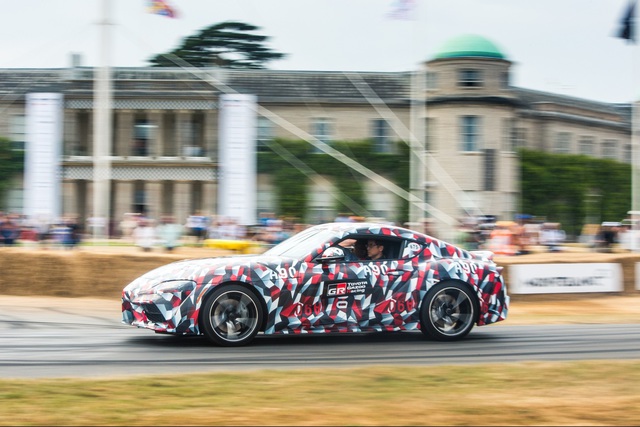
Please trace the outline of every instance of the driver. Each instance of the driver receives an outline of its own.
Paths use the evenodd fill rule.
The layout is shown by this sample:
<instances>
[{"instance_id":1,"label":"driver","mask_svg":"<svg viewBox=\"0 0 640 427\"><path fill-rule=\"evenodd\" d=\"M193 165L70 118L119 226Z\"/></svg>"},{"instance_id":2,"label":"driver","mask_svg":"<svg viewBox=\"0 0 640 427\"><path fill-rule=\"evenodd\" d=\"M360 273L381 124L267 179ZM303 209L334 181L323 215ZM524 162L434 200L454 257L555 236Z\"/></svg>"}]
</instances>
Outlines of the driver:
<instances>
[{"instance_id":1,"label":"driver","mask_svg":"<svg viewBox=\"0 0 640 427\"><path fill-rule=\"evenodd\" d=\"M382 240L378 240L370 239L367 243L367 251L368 255L371 260L377 260L383 257L384 253L384 243Z\"/></svg>"},{"instance_id":2,"label":"driver","mask_svg":"<svg viewBox=\"0 0 640 427\"><path fill-rule=\"evenodd\" d=\"M367 252L366 243L364 240L350 239L346 239L338 243L338 245L345 250L345 261L355 261L364 260L368 259Z\"/></svg>"}]
</instances>

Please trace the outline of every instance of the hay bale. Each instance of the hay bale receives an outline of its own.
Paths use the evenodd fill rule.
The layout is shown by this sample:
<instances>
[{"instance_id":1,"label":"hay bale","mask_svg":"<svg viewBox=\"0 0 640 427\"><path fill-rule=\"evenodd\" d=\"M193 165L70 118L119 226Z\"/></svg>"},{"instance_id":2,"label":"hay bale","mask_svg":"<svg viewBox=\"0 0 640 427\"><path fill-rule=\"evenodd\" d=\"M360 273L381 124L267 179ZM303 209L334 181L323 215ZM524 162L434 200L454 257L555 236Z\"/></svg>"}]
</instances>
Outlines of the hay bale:
<instances>
[{"instance_id":1,"label":"hay bale","mask_svg":"<svg viewBox=\"0 0 640 427\"><path fill-rule=\"evenodd\" d=\"M0 248L0 294L9 295L32 296L81 297L119 298L123 288L135 278L150 270L174 261L185 259L184 255L176 254L116 252L110 253L79 251L47 250L39 250L19 248Z\"/></svg>"}]
</instances>

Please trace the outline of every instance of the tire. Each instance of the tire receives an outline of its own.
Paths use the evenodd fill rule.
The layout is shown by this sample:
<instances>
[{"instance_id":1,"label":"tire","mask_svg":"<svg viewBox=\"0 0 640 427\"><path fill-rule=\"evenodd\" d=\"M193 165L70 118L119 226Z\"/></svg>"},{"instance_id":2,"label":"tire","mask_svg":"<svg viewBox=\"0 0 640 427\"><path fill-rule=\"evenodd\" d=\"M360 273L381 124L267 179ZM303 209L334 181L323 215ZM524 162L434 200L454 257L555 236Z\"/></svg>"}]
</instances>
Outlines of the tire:
<instances>
[{"instance_id":1,"label":"tire","mask_svg":"<svg viewBox=\"0 0 640 427\"><path fill-rule=\"evenodd\" d=\"M220 346L241 346L250 343L259 331L263 321L263 309L261 303L252 291L246 287L235 284L218 287L208 296L202 309L201 319L203 332L207 339Z\"/></svg>"},{"instance_id":2,"label":"tire","mask_svg":"<svg viewBox=\"0 0 640 427\"><path fill-rule=\"evenodd\" d=\"M468 286L454 282L442 282L435 285L428 291L423 300L420 308L421 328L424 335L431 339L439 341L455 341L464 338L472 329L478 317L478 304L475 297Z\"/></svg>"}]
</instances>

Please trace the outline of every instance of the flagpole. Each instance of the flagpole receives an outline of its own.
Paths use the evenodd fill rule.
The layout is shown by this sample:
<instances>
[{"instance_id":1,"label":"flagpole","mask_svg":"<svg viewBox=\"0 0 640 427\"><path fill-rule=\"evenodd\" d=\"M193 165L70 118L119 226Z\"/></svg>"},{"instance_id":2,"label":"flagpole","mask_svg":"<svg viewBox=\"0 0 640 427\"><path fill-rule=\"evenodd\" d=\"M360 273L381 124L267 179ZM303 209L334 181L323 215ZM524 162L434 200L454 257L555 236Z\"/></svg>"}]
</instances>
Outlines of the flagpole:
<instances>
[{"instance_id":1,"label":"flagpole","mask_svg":"<svg viewBox=\"0 0 640 427\"><path fill-rule=\"evenodd\" d=\"M632 67L632 86L634 89L632 96L631 113L631 149L632 153L631 160L631 210L630 214L632 221L631 227L632 229L632 236L630 248L632 252L640 251L640 195L639 193L640 187L640 111L638 97L637 93L635 93L635 88L639 87L636 77L636 70L638 70L639 56L638 47L634 44L633 48Z\"/></svg>"},{"instance_id":2,"label":"flagpole","mask_svg":"<svg viewBox=\"0 0 640 427\"><path fill-rule=\"evenodd\" d=\"M626 10L621 23L622 25L618 36L624 39L631 44L632 60L632 79L631 83L633 91L631 95L631 210L629 213L632 219L630 248L632 252L640 251L640 223L640 195L638 191L640 187L640 112L638 96L636 92L637 88L640 87L640 83L635 76L639 68L640 57L636 40L636 14L637 0L629 0Z\"/></svg>"},{"instance_id":3,"label":"flagpole","mask_svg":"<svg viewBox=\"0 0 640 427\"><path fill-rule=\"evenodd\" d=\"M411 84L410 145L410 192L414 200L410 204L410 222L415 223L420 227L422 218L425 216L424 195L425 176L424 143L424 127L422 125L424 102L422 102L424 95L422 72L419 65L416 69L412 71Z\"/></svg>"},{"instance_id":4,"label":"flagpole","mask_svg":"<svg viewBox=\"0 0 640 427\"><path fill-rule=\"evenodd\" d=\"M93 144L93 216L94 220L93 235L94 241L98 239L104 239L109 237L110 210L110 171L111 113L111 86L110 49L110 0L102 0L101 5L100 36L100 67L94 71L94 121Z\"/></svg>"},{"instance_id":5,"label":"flagpole","mask_svg":"<svg viewBox=\"0 0 640 427\"><path fill-rule=\"evenodd\" d=\"M411 199L409 203L409 221L415 227L419 228L423 227L423 220L425 216L425 178L426 174L424 130L425 108L424 96L425 92L423 73L420 61L411 72L410 107L410 139L409 143L410 151L410 191ZM411 31L412 35L410 45L415 45L417 37L417 5L411 0L405 0L405 3L399 2L402 7L399 12L401 16L411 21ZM418 45L423 46L422 40Z\"/></svg>"}]
</instances>

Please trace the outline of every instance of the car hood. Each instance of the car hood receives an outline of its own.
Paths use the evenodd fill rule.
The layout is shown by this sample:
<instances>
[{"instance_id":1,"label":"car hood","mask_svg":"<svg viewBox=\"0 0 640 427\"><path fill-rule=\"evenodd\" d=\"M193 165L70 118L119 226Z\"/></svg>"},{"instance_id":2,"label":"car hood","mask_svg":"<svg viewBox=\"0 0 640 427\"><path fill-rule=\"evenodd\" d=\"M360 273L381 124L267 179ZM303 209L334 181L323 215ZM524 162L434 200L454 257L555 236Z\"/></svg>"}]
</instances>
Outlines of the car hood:
<instances>
[{"instance_id":1,"label":"car hood","mask_svg":"<svg viewBox=\"0 0 640 427\"><path fill-rule=\"evenodd\" d=\"M161 266L146 273L134 280L124 288L124 292L129 294L148 293L152 293L154 289L167 282L174 281L191 281L195 283L202 283L204 278L219 275L225 275L229 270L238 269L245 267L249 268L254 265L259 264L270 266L276 266L286 262L293 262L291 259L273 256L257 255L238 255L236 256L191 259L178 261Z\"/></svg>"}]
</instances>

